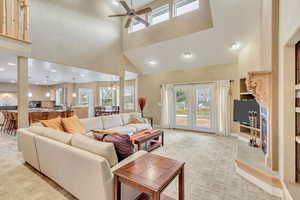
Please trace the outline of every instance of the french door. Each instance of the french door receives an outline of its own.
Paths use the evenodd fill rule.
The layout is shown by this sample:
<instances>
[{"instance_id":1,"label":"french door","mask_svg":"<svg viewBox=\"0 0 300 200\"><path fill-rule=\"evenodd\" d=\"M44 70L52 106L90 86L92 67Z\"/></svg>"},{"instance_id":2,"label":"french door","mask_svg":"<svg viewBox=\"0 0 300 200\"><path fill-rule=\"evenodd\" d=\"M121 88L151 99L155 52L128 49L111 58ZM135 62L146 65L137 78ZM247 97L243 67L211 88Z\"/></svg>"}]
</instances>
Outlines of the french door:
<instances>
[{"instance_id":1,"label":"french door","mask_svg":"<svg viewBox=\"0 0 300 200\"><path fill-rule=\"evenodd\" d=\"M215 92L215 83L206 83L204 84L193 84L179 85L175 85L174 89L175 99L174 107L175 113L174 120L175 128L191 130L203 131L208 132L215 132L216 128L216 119L215 115L216 111Z\"/></svg>"}]
</instances>

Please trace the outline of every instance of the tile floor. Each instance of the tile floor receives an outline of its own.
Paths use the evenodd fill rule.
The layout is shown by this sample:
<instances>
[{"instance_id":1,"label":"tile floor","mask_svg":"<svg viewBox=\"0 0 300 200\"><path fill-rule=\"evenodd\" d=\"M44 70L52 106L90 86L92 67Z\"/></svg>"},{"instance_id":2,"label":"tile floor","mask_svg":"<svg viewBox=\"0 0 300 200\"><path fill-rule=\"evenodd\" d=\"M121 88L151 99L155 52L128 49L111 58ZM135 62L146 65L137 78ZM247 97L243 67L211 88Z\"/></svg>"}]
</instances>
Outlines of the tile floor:
<instances>
[{"instance_id":1,"label":"tile floor","mask_svg":"<svg viewBox=\"0 0 300 200\"><path fill-rule=\"evenodd\" d=\"M231 137L220 137L209 134L195 133L191 132L167 130L165 140L165 147L157 149L154 153L176 159L182 160L186 162L185 173L186 200L278 200L279 198L272 197L262 190L247 181L235 173L234 161L237 147L237 140ZM71 200L76 199L71 195L65 191L49 179L43 176L27 165L24 165L21 154L17 150L16 141L15 137L0 133L0 200ZM166 189L165 193L175 198L177 197L177 179Z\"/></svg>"}]
</instances>

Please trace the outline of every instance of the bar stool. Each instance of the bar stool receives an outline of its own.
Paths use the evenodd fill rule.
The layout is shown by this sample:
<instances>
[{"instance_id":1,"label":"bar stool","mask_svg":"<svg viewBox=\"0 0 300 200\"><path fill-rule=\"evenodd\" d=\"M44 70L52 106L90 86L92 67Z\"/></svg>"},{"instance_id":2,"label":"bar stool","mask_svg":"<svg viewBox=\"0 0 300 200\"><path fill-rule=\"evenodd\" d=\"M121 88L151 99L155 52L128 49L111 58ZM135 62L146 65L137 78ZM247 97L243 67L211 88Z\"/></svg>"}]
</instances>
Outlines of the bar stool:
<instances>
[{"instance_id":1,"label":"bar stool","mask_svg":"<svg viewBox=\"0 0 300 200\"><path fill-rule=\"evenodd\" d=\"M11 129L10 134L12 135L13 133L15 137L16 135L16 131L18 127L18 113L12 112L10 117L12 118L10 118L11 122Z\"/></svg>"},{"instance_id":2,"label":"bar stool","mask_svg":"<svg viewBox=\"0 0 300 200\"><path fill-rule=\"evenodd\" d=\"M1 128L1 132L5 133L8 129L9 125L9 113L7 111L3 111L2 113L4 118L3 126Z\"/></svg>"},{"instance_id":3,"label":"bar stool","mask_svg":"<svg viewBox=\"0 0 300 200\"><path fill-rule=\"evenodd\" d=\"M2 112L0 112L0 122L1 130L2 132L5 120L4 116Z\"/></svg>"}]
</instances>

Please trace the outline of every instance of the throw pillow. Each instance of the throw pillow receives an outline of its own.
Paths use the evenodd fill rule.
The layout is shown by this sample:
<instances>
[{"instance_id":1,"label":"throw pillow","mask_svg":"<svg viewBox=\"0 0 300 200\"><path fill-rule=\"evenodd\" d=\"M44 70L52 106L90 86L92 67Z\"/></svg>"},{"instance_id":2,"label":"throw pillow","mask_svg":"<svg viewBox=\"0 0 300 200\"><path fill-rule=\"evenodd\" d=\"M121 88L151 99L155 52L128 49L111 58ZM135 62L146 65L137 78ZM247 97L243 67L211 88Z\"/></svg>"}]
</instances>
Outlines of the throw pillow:
<instances>
[{"instance_id":1,"label":"throw pillow","mask_svg":"<svg viewBox=\"0 0 300 200\"><path fill-rule=\"evenodd\" d=\"M131 118L130 119L130 124L135 124L144 123L143 119L138 117L133 117Z\"/></svg>"},{"instance_id":2,"label":"throw pillow","mask_svg":"<svg viewBox=\"0 0 300 200\"><path fill-rule=\"evenodd\" d=\"M43 120L39 121L43 124L43 126L55 129L60 131L64 131L64 128L62 124L62 120L61 117L59 117L54 119L48 120Z\"/></svg>"},{"instance_id":3,"label":"throw pillow","mask_svg":"<svg viewBox=\"0 0 300 200\"><path fill-rule=\"evenodd\" d=\"M93 132L94 136L95 139L100 141L112 143L114 144L118 159L119 162L126 158L134 153L134 147L131 141L130 140L130 136L126 134L113 133L111 134L106 134L98 132Z\"/></svg>"},{"instance_id":4,"label":"throw pillow","mask_svg":"<svg viewBox=\"0 0 300 200\"><path fill-rule=\"evenodd\" d=\"M62 122L63 126L66 131L67 132L71 134L79 133L82 134L86 133L85 127L83 125L80 121L78 117L75 114L74 116L67 118L62 118Z\"/></svg>"}]
</instances>

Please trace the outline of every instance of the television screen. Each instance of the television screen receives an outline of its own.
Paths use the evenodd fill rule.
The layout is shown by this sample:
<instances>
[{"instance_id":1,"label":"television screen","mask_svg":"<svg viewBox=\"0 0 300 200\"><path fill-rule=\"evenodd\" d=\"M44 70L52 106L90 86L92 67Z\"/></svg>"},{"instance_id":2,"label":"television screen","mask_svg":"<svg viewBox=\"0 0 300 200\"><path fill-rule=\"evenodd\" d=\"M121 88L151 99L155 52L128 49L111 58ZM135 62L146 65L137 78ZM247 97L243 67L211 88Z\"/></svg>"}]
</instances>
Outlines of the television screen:
<instances>
[{"instance_id":1,"label":"television screen","mask_svg":"<svg viewBox=\"0 0 300 200\"><path fill-rule=\"evenodd\" d=\"M250 125L248 114L249 111L255 111L257 112L258 120L258 127L259 125L260 108L259 105L256 101L257 100L247 100L243 99L245 100L234 100L234 120L235 122L239 122L242 124L246 125Z\"/></svg>"}]
</instances>

